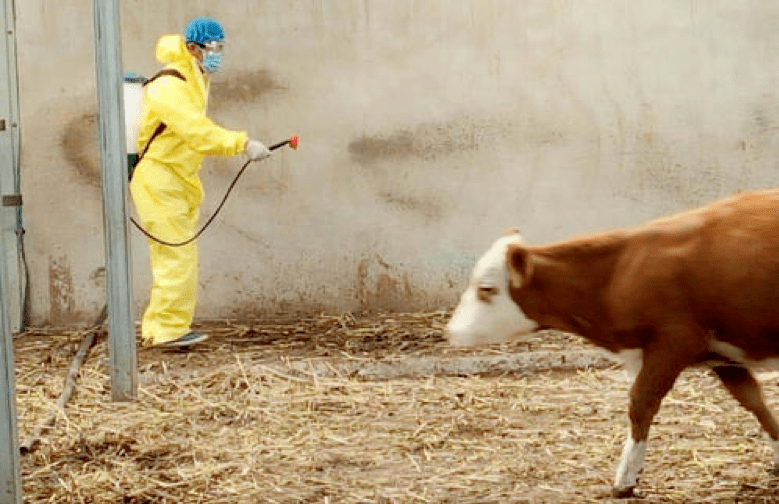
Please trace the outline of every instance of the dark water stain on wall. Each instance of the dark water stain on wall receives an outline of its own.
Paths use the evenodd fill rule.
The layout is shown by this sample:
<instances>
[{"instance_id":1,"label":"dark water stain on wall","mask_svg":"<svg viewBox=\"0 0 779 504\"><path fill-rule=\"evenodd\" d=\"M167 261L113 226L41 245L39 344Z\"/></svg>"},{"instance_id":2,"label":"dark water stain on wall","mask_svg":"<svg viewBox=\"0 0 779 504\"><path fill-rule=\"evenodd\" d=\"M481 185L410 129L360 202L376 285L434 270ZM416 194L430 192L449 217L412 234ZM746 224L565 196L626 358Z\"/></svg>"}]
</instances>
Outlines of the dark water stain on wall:
<instances>
[{"instance_id":1,"label":"dark water stain on wall","mask_svg":"<svg viewBox=\"0 0 779 504\"><path fill-rule=\"evenodd\" d=\"M370 176L377 185L376 197L387 205L389 210L409 214L427 223L438 221L447 213L446 199L440 194L419 195L419 191L409 192L408 188L403 186L402 177L391 164L398 162L406 162L405 168L412 169L421 162L431 161L444 156L487 148L495 141L516 134L516 127L509 119L496 116L481 119L465 116L445 123L426 123L407 128L403 128L384 134L364 135L349 143L348 152L354 162L370 170Z\"/></svg>"},{"instance_id":2,"label":"dark water stain on wall","mask_svg":"<svg viewBox=\"0 0 779 504\"><path fill-rule=\"evenodd\" d=\"M357 162L366 163L383 158L401 158L410 157L416 154L422 154L420 147L415 145L414 136L411 131L400 131L385 137L370 137L364 136L354 141L349 144L349 151L351 155Z\"/></svg>"},{"instance_id":3,"label":"dark water stain on wall","mask_svg":"<svg viewBox=\"0 0 779 504\"><path fill-rule=\"evenodd\" d=\"M450 122L422 124L412 128L402 129L383 135L363 136L352 141L347 148L353 160L361 164L367 164L381 160L398 160L406 158L419 158L425 160L431 160L443 155L483 148L488 144L490 138L496 135L498 129L503 129L502 125L489 122L476 121L468 117Z\"/></svg>"},{"instance_id":4,"label":"dark water stain on wall","mask_svg":"<svg viewBox=\"0 0 779 504\"><path fill-rule=\"evenodd\" d=\"M244 104L259 101L267 93L285 91L289 88L284 85L272 74L266 70L252 70L254 71L232 73L226 74L224 79L217 78L212 84L209 101L216 109L238 103Z\"/></svg>"},{"instance_id":5,"label":"dark water stain on wall","mask_svg":"<svg viewBox=\"0 0 779 504\"><path fill-rule=\"evenodd\" d=\"M97 114L93 110L81 114L71 120L66 124L61 137L60 145L62 149L65 161L73 168L77 174L86 184L97 187L101 187L101 175L97 137Z\"/></svg>"}]
</instances>

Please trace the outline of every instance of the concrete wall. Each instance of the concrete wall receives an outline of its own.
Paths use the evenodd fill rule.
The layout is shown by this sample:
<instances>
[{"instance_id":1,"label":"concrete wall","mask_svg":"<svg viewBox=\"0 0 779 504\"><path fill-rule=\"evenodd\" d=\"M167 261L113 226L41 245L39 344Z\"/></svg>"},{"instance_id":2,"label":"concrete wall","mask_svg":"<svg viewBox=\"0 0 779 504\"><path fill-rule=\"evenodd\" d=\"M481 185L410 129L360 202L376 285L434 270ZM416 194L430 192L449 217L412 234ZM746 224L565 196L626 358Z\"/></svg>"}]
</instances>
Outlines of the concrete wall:
<instances>
[{"instance_id":1,"label":"concrete wall","mask_svg":"<svg viewBox=\"0 0 779 504\"><path fill-rule=\"evenodd\" d=\"M212 84L211 114L224 126L245 130L269 143L300 134L301 150L281 152L247 172L214 226L201 240L200 317L228 317L283 310L429 309L448 306L456 300L474 260L505 227L519 227L529 242L556 240L587 231L635 223L740 190L770 186L778 176L777 83L779 47L779 3L769 0L655 0L651 2L544 0L351 0L269 1L124 0L122 14L125 69L154 73L153 47L159 35L180 30L192 16L207 14L222 19L230 38L225 70ZM103 302L102 207L95 130L95 82L91 0L28 0L16 3L23 117L23 183L28 254L32 275L34 323L83 323L93 319ZM212 211L242 161L236 158L210 161L204 166L205 216ZM135 290L139 315L147 300L150 277L145 240L133 234Z\"/></svg>"}]
</instances>

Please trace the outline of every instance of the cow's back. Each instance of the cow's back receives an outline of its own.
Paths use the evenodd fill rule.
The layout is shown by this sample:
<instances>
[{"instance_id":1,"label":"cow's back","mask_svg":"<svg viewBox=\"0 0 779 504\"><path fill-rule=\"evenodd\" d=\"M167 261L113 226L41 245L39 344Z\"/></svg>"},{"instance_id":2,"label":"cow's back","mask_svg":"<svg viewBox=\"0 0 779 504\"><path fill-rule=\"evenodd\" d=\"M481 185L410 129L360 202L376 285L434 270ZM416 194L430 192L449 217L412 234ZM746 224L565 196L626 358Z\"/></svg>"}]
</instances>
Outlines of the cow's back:
<instances>
[{"instance_id":1,"label":"cow's back","mask_svg":"<svg viewBox=\"0 0 779 504\"><path fill-rule=\"evenodd\" d=\"M610 295L619 324L695 323L716 339L741 348L754 360L779 355L779 191L761 191L737 195L691 211L653 221L632 231L615 267Z\"/></svg>"}]
</instances>

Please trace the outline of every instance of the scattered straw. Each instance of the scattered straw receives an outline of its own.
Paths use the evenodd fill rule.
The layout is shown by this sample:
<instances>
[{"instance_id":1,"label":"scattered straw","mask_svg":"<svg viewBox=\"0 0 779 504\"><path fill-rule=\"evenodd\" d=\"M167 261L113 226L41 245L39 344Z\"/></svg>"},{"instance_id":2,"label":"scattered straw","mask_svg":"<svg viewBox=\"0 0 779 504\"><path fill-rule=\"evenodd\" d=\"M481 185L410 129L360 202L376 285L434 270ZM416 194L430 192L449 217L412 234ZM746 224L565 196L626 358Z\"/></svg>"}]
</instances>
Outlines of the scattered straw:
<instances>
[{"instance_id":1,"label":"scattered straw","mask_svg":"<svg viewBox=\"0 0 779 504\"><path fill-rule=\"evenodd\" d=\"M346 363L398 363L417 358L509 355L519 352L569 352L572 356L591 349L578 338L557 333L538 334L525 343L475 350L450 349L440 338L446 313L275 319L245 325L225 321L204 326L214 337L191 353L139 350L140 389L135 403L111 403L105 341L101 341L84 364L73 399L38 449L22 458L25 502L90 503L247 503L264 502L369 503L602 502L608 498L615 465L625 435L627 385L622 371L614 368L477 376L423 376L370 380L342 372ZM700 369L685 372L665 402L652 431L645 472L638 488L645 502L770 502L777 497L777 483L765 474L771 456L755 420L740 408L711 376ZM66 368L79 343L77 334L51 330L16 337L18 408L22 438L53 410ZM776 378L765 385L768 402L777 405ZM328 363L334 372L326 373L313 364Z\"/></svg>"}]
</instances>

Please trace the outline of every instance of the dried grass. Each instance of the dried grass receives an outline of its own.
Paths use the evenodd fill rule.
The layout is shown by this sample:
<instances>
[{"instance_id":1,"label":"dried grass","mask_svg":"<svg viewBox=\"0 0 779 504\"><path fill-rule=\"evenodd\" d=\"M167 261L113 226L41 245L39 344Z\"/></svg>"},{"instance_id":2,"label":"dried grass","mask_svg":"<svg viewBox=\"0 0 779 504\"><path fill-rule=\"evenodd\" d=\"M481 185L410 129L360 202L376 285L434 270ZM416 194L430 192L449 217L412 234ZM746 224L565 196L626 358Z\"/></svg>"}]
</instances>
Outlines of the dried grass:
<instances>
[{"instance_id":1,"label":"dried grass","mask_svg":"<svg viewBox=\"0 0 779 504\"><path fill-rule=\"evenodd\" d=\"M523 343L470 351L449 348L440 338L446 313L280 318L245 325L224 321L205 325L214 338L190 353L139 350L140 384L136 403L110 403L105 341L101 341L84 364L74 397L38 449L21 459L26 503L93 503L248 503L261 502L374 503L601 502L608 499L614 467L625 434L627 384L621 371L614 368L538 373L531 376L430 376L372 381L339 372L345 363L397 362L422 356L497 355L531 351L566 351L572 354L590 349L580 339L559 333L542 333ZM652 432L645 473L639 487L645 502L772 502L778 498L777 483L765 473L771 455L754 419L735 404L713 377L701 370L686 371L664 403ZM79 343L79 334L52 330L20 335L16 340L18 414L21 439L54 410L67 367ZM766 396L775 407L777 402L776 376L767 375ZM305 362L329 365L332 373L303 372Z\"/></svg>"}]
</instances>

